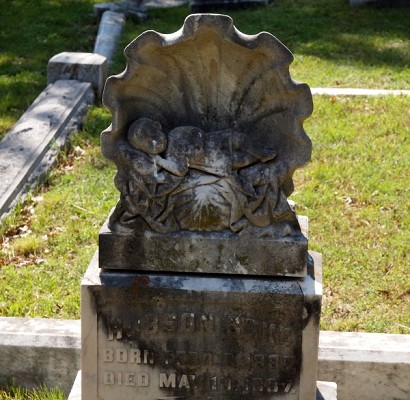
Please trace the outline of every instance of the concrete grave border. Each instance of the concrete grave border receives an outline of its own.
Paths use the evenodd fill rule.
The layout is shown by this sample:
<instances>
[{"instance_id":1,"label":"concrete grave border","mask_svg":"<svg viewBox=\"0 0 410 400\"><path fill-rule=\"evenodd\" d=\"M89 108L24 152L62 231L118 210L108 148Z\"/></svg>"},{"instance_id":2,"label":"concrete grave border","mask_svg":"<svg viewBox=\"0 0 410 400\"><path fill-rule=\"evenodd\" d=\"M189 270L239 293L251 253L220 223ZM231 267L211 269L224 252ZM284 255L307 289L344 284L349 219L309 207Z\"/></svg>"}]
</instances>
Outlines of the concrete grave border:
<instances>
[{"instance_id":1,"label":"concrete grave border","mask_svg":"<svg viewBox=\"0 0 410 400\"><path fill-rule=\"evenodd\" d=\"M0 217L11 210L17 199L32 186L53 165L58 153L58 149L64 146L68 141L69 134L79 126L88 106L93 102L94 98L90 83L82 83L77 81L59 80L54 84L48 85L0 143Z\"/></svg>"},{"instance_id":2,"label":"concrete grave border","mask_svg":"<svg viewBox=\"0 0 410 400\"><path fill-rule=\"evenodd\" d=\"M402 335L321 331L319 342L319 357L318 380L336 382L338 390L338 400L358 399L363 400L407 400L410 396L410 335ZM42 383L52 387L59 386L68 395L74 382L77 372L80 368L80 320L37 319L0 317L0 380L9 380L14 378L16 383L29 388Z\"/></svg>"}]
</instances>

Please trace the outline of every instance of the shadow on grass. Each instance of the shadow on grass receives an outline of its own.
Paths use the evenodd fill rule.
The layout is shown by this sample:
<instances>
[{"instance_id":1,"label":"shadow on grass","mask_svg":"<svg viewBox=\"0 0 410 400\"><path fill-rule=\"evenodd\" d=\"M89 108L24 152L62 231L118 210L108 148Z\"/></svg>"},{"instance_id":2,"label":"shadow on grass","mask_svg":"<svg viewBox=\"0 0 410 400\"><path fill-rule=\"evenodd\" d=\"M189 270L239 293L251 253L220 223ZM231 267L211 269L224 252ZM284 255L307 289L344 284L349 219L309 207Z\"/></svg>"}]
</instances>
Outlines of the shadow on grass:
<instances>
[{"instance_id":1,"label":"shadow on grass","mask_svg":"<svg viewBox=\"0 0 410 400\"><path fill-rule=\"evenodd\" d=\"M388 66L396 68L403 68L410 67L410 47L409 40L410 30L409 26L410 14L410 8L401 9L365 7L356 8L350 6L348 0L277 0L265 7L252 7L236 11L220 10L215 11L230 15L239 30L248 34L255 34L261 31L267 31L273 34L290 48L294 53L317 57L329 61L360 65ZM132 29L134 34L142 32L147 29L153 29L163 33L170 33L178 29L182 26L184 18L189 14L187 6L176 9L150 10L150 18L145 24L135 25ZM124 45L134 38L128 36Z\"/></svg>"},{"instance_id":2,"label":"shadow on grass","mask_svg":"<svg viewBox=\"0 0 410 400\"><path fill-rule=\"evenodd\" d=\"M242 11L230 14L234 17L237 27L241 30L248 33L256 33L261 30L266 30L272 33L292 49L295 53L312 56L331 61L380 66L391 66L399 68L410 67L410 46L409 42L410 30L409 24L410 16L410 9L385 9L368 7L360 8L354 8L350 6L347 0L301 0L297 1L287 0L278 0L266 8L259 8L252 11ZM255 27L249 32L249 27Z\"/></svg>"}]
</instances>

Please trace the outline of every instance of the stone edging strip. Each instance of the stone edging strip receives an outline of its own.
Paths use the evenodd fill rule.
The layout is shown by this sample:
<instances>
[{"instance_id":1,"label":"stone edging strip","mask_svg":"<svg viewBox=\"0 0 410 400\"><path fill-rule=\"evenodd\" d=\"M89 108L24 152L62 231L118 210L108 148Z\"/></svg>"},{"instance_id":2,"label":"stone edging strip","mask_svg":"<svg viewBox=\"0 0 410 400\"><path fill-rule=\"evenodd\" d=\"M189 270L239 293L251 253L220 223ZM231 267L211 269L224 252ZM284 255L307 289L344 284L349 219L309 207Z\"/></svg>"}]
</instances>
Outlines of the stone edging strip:
<instances>
[{"instance_id":1,"label":"stone edging strip","mask_svg":"<svg viewBox=\"0 0 410 400\"><path fill-rule=\"evenodd\" d=\"M121 33L125 23L125 18L124 14L116 12L110 11L104 12L100 22L98 33L93 52L105 56L111 63L114 53L115 49L119 40Z\"/></svg>"},{"instance_id":2,"label":"stone edging strip","mask_svg":"<svg viewBox=\"0 0 410 400\"><path fill-rule=\"evenodd\" d=\"M82 117L87 107L95 100L91 84L72 80L61 80L53 84L48 85L3 139L0 143L0 217L11 209L15 200L26 187L34 183L47 168L48 164L53 162L57 154L56 148L64 145L70 132Z\"/></svg>"},{"instance_id":3,"label":"stone edging strip","mask_svg":"<svg viewBox=\"0 0 410 400\"><path fill-rule=\"evenodd\" d=\"M344 96L368 96L391 95L403 95L410 96L410 90L390 90L374 89L352 88L311 88L312 95L321 95Z\"/></svg>"},{"instance_id":4,"label":"stone edging strip","mask_svg":"<svg viewBox=\"0 0 410 400\"><path fill-rule=\"evenodd\" d=\"M338 399L384 400L388 399L407 400L410 396L410 335L402 335L320 331L318 380L336 382L338 389ZM0 380L14 379L23 386L32 386L44 383L51 387L60 386L68 395L80 366L80 320L37 319L0 317Z\"/></svg>"}]
</instances>

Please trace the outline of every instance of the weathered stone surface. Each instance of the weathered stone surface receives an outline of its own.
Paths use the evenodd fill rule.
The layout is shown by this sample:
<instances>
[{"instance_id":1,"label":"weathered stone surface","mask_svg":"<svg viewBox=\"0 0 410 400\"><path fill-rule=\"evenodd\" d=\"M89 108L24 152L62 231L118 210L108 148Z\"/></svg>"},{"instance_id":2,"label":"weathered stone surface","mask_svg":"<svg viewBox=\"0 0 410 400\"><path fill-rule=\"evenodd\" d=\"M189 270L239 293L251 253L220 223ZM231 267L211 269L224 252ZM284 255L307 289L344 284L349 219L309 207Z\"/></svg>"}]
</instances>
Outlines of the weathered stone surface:
<instances>
[{"instance_id":1,"label":"weathered stone surface","mask_svg":"<svg viewBox=\"0 0 410 400\"><path fill-rule=\"evenodd\" d=\"M410 90L395 90L377 89L355 88L312 88L311 91L313 95L317 94L318 95L343 96L381 96L385 95L390 96L388 95L399 96L410 96Z\"/></svg>"},{"instance_id":2,"label":"weathered stone surface","mask_svg":"<svg viewBox=\"0 0 410 400\"><path fill-rule=\"evenodd\" d=\"M118 169L115 183L121 194L120 200L110 219L109 229L117 234L153 232L164 234L179 232L183 235L189 232L214 232L246 238L272 239L294 244L298 253L301 232L296 216L286 199L293 190L292 173L310 159L311 144L303 129L302 122L312 112L312 100L308 85L295 83L290 77L288 68L293 58L288 49L273 36L265 32L250 37L236 30L230 17L220 15L200 14L188 16L181 30L173 34L165 35L150 31L143 33L126 48L127 68L122 74L108 79L102 99L113 115L113 123L102 135L102 149L105 156L114 161Z\"/></svg>"},{"instance_id":3,"label":"weathered stone surface","mask_svg":"<svg viewBox=\"0 0 410 400\"><path fill-rule=\"evenodd\" d=\"M320 276L320 255L315 253L315 266L310 263L310 274L304 278L291 280L255 279L250 278L180 275L100 270L95 260L89 267L82 284L82 395L84 399L98 398L104 400L123 398L186 398L191 400L220 399L264 399L277 393L283 399L314 399L316 390L316 379L311 380L311 375L315 375L317 362L318 325L321 299L321 283L317 280Z\"/></svg>"},{"instance_id":4,"label":"weathered stone surface","mask_svg":"<svg viewBox=\"0 0 410 400\"><path fill-rule=\"evenodd\" d=\"M361 399L366 400L384 400L394 398L398 400L407 400L410 396L410 335L321 331L319 337L318 380L332 379L337 382L339 400ZM8 381L14 377L17 384L26 387L42 381L46 376L51 378L46 383L50 386L57 384L68 394L74 377L80 366L80 321L70 320L40 319L20 318L0 317L0 380ZM42 369L35 367L45 351L51 354L50 359L59 360L57 364L66 366L64 373L54 377L55 363L42 363ZM44 343L38 347L31 343ZM322 390L321 382L318 382L318 389Z\"/></svg>"},{"instance_id":5,"label":"weathered stone surface","mask_svg":"<svg viewBox=\"0 0 410 400\"><path fill-rule=\"evenodd\" d=\"M0 143L0 216L9 211L17 196L29 185L33 183L44 171L46 167L43 163L46 156L50 154L53 144L60 146L65 144L67 136L74 128L73 123L81 119L87 108L94 100L91 84L74 81L61 80L47 86Z\"/></svg>"},{"instance_id":6,"label":"weathered stone surface","mask_svg":"<svg viewBox=\"0 0 410 400\"><path fill-rule=\"evenodd\" d=\"M318 376L324 380L334 380L338 386L338 398L342 400L354 399L369 400L377 400L391 399L406 400L410 398L410 335L375 334L358 332L332 332L322 331L320 335Z\"/></svg>"},{"instance_id":7,"label":"weathered stone surface","mask_svg":"<svg viewBox=\"0 0 410 400\"><path fill-rule=\"evenodd\" d=\"M108 67L106 57L93 53L69 52L63 52L54 56L49 60L48 67L48 83L53 83L59 80L76 80L82 82L90 82L98 98L101 99L101 97L105 82L107 78L107 71Z\"/></svg>"},{"instance_id":8,"label":"weathered stone surface","mask_svg":"<svg viewBox=\"0 0 410 400\"><path fill-rule=\"evenodd\" d=\"M21 318L8 318L0 317L0 382L13 380L17 384L24 387L33 387L44 384L51 388L59 387L68 395L77 370L80 366L80 321L53 320L51 327L49 319Z\"/></svg>"},{"instance_id":9,"label":"weathered stone surface","mask_svg":"<svg viewBox=\"0 0 410 400\"><path fill-rule=\"evenodd\" d=\"M94 14L96 14L100 19L106 11L110 11L124 14L128 17L133 18L140 22L142 22L146 20L148 16L147 13L147 8L142 0L122 0L120 1L95 4L93 7Z\"/></svg>"},{"instance_id":10,"label":"weathered stone surface","mask_svg":"<svg viewBox=\"0 0 410 400\"><path fill-rule=\"evenodd\" d=\"M119 12L109 11L104 12L100 22L98 33L93 52L100 55L106 57L109 62L112 62L112 58L115 50L125 22L124 14Z\"/></svg>"},{"instance_id":11,"label":"weathered stone surface","mask_svg":"<svg viewBox=\"0 0 410 400\"><path fill-rule=\"evenodd\" d=\"M337 400L337 384L332 382L323 382L319 381L317 387L317 391L316 400L328 400L332 399Z\"/></svg>"},{"instance_id":12,"label":"weathered stone surface","mask_svg":"<svg viewBox=\"0 0 410 400\"><path fill-rule=\"evenodd\" d=\"M78 371L73 385L67 400L82 400L81 391L81 371Z\"/></svg>"},{"instance_id":13,"label":"weathered stone surface","mask_svg":"<svg viewBox=\"0 0 410 400\"><path fill-rule=\"evenodd\" d=\"M307 253L307 238L302 234L279 238L261 238L237 235L231 232L215 232L211 233L191 232L176 232L163 234L149 231L116 233L110 230L106 221L99 234L99 267L106 269L125 269L149 271L231 274L240 274L266 276L291 276L302 277L306 275ZM304 234L307 234L307 222L305 222Z\"/></svg>"}]
</instances>

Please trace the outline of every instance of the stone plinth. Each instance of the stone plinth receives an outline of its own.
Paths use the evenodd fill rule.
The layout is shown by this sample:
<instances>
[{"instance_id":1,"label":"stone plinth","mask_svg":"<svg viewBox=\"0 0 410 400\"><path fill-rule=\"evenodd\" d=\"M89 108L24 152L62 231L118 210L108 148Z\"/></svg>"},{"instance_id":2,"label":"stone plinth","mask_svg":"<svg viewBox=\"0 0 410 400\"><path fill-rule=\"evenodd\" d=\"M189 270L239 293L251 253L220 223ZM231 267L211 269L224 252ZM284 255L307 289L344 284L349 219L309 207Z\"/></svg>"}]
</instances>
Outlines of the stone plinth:
<instances>
[{"instance_id":1,"label":"stone plinth","mask_svg":"<svg viewBox=\"0 0 410 400\"><path fill-rule=\"evenodd\" d=\"M214 232L210 233L180 232L163 234L150 231L123 233L116 233L110 230L106 222L101 230L99 237L99 267L105 269L120 269L171 272L230 274L269 276L291 276L302 277L306 275L307 251L308 240L302 233L296 236L276 239L272 238L256 238L242 237L231 232Z\"/></svg>"},{"instance_id":2,"label":"stone plinth","mask_svg":"<svg viewBox=\"0 0 410 400\"><path fill-rule=\"evenodd\" d=\"M316 372L321 290L320 273L320 254L314 253L305 278L283 280L228 276L194 275L174 275L128 271L107 271L99 269L96 258L91 264L82 282L82 398L106 400L122 398L156 399L175 398L194 400L216 399L261 400L276 395L285 400L314 399L316 390Z\"/></svg>"},{"instance_id":3,"label":"stone plinth","mask_svg":"<svg viewBox=\"0 0 410 400\"><path fill-rule=\"evenodd\" d=\"M48 67L48 82L52 83L62 79L76 80L82 82L88 82L92 84L93 88L100 100L105 81L107 78L107 70L108 66L106 57L99 54L76 52L63 52L54 56L49 60Z\"/></svg>"},{"instance_id":4,"label":"stone plinth","mask_svg":"<svg viewBox=\"0 0 410 400\"><path fill-rule=\"evenodd\" d=\"M316 400L337 400L337 385L332 382L324 382L318 381L317 384ZM82 400L81 393L81 371L79 371L77 375L68 399L69 400Z\"/></svg>"}]
</instances>

